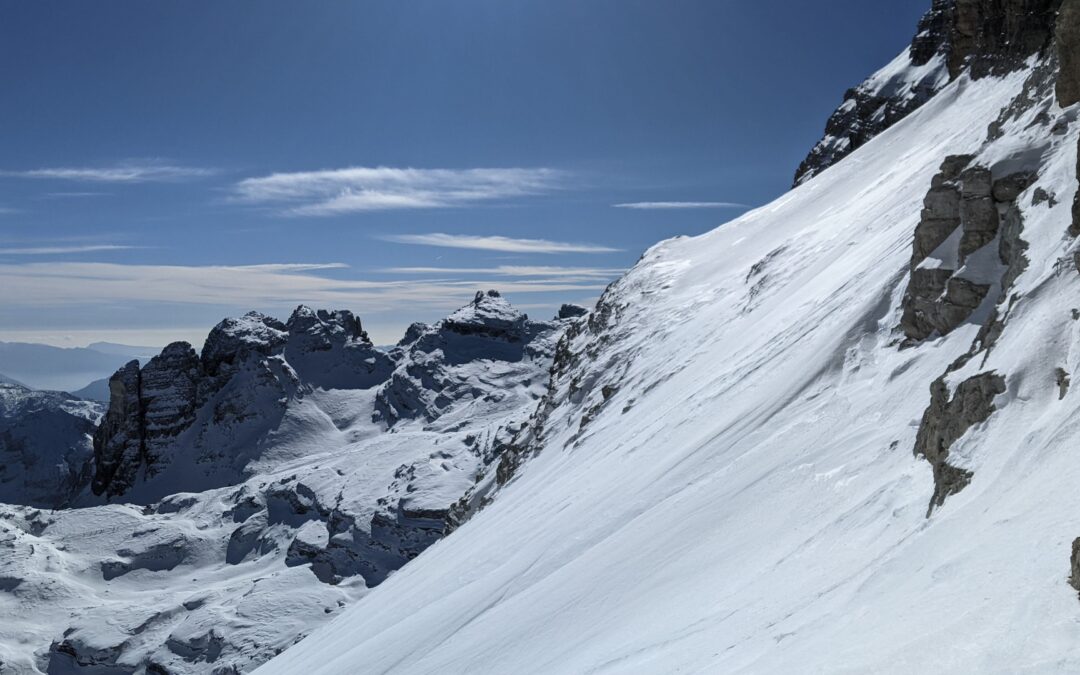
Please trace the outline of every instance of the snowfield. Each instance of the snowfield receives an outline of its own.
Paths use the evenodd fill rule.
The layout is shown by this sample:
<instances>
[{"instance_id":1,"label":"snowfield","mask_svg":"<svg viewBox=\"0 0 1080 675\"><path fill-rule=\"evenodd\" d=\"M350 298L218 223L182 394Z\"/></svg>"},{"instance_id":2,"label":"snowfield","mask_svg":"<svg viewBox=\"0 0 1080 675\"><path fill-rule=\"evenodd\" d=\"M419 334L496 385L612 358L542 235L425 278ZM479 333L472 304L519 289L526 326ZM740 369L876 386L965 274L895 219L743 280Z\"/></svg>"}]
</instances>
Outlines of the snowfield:
<instances>
[{"instance_id":1,"label":"snowfield","mask_svg":"<svg viewBox=\"0 0 1080 675\"><path fill-rule=\"evenodd\" d=\"M987 128L1024 88L1030 70L973 81L964 74L918 110L834 167L778 200L700 237L672 239L656 246L600 300L611 316L595 331L578 333L568 345L580 358L577 372L553 383L556 395L539 449L487 508L303 641L259 669L260 675L375 673L1036 673L1080 671L1080 601L1068 582L1071 541L1080 535L1080 391L1060 392L1056 368L1074 374L1080 364L1080 283L1067 230L1076 187L1077 109L1060 110L1051 92L1027 86L1031 101L1005 120L1000 137L992 139ZM928 462L912 452L933 381L970 348L998 298L996 293L952 333L901 349L899 322L914 232L931 179L947 155L969 154L997 175L1032 168L1040 177L1018 197L1029 264L997 307L1006 322L997 342L945 378L950 388L978 373L997 372L1007 384L988 419L969 430L950 450L949 463L974 473L969 485L926 517L935 482ZM1033 199L1037 188L1054 199Z\"/></svg>"}]
</instances>

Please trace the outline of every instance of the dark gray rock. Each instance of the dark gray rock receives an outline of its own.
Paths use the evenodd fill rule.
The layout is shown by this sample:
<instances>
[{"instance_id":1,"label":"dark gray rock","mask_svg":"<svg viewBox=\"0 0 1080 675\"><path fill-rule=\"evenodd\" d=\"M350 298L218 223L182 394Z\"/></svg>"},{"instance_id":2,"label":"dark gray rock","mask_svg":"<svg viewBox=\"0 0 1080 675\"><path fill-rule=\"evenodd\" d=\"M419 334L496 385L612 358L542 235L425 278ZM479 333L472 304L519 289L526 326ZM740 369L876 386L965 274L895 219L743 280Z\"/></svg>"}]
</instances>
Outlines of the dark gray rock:
<instances>
[{"instance_id":1,"label":"dark gray rock","mask_svg":"<svg viewBox=\"0 0 1080 675\"><path fill-rule=\"evenodd\" d=\"M1069 373L1064 369L1059 367L1055 369L1055 381L1059 391L1059 400L1064 399L1067 393L1071 383L1071 379Z\"/></svg>"},{"instance_id":2,"label":"dark gray rock","mask_svg":"<svg viewBox=\"0 0 1080 675\"><path fill-rule=\"evenodd\" d=\"M1070 561L1070 569L1069 584L1075 589L1080 591L1080 538L1076 538L1072 543Z\"/></svg>"},{"instance_id":3,"label":"dark gray rock","mask_svg":"<svg viewBox=\"0 0 1080 675\"><path fill-rule=\"evenodd\" d=\"M579 305L573 304L563 304L559 310L556 318L560 320L579 317L588 314L588 309Z\"/></svg>"},{"instance_id":4,"label":"dark gray rock","mask_svg":"<svg viewBox=\"0 0 1080 675\"><path fill-rule=\"evenodd\" d=\"M1013 202L1002 209L999 246L999 259L1005 268L1001 284L1003 294L1012 287L1019 275L1025 271L1030 263L1026 253L1030 245L1022 237L1024 224L1022 214L1018 206Z\"/></svg>"},{"instance_id":5,"label":"dark gray rock","mask_svg":"<svg viewBox=\"0 0 1080 675\"><path fill-rule=\"evenodd\" d=\"M1054 34L1057 12L1062 0L955 0L948 58L949 75L955 79L966 67L970 67L973 77L978 78L993 74L1002 74L1020 67L1026 58L1046 50Z\"/></svg>"},{"instance_id":6,"label":"dark gray rock","mask_svg":"<svg viewBox=\"0 0 1080 675\"><path fill-rule=\"evenodd\" d=\"M990 242L997 236L999 222L997 209L992 196L992 176L990 170L984 167L973 167L965 170L961 175L962 193L960 208L960 217L963 231L960 243L960 265L970 255Z\"/></svg>"},{"instance_id":7,"label":"dark gray rock","mask_svg":"<svg viewBox=\"0 0 1080 675\"><path fill-rule=\"evenodd\" d=\"M173 439L194 423L197 409L200 382L203 377L202 364L194 349L187 342L177 342L168 346L142 368L140 380L140 401L143 415L144 451L148 470L152 471L157 459L166 449Z\"/></svg>"},{"instance_id":8,"label":"dark gray rock","mask_svg":"<svg viewBox=\"0 0 1080 675\"><path fill-rule=\"evenodd\" d=\"M1068 107L1080 101L1080 0L1063 0L1056 24L1056 41L1059 64L1059 70L1056 86L1056 95L1060 107Z\"/></svg>"},{"instance_id":9,"label":"dark gray rock","mask_svg":"<svg viewBox=\"0 0 1080 675\"><path fill-rule=\"evenodd\" d=\"M947 461L950 447L974 426L987 420L996 409L993 402L996 396L1006 391L1005 378L993 372L987 372L972 377L960 383L951 398L943 375L931 384L931 401L923 415L917 435L914 450L915 455L924 457L932 464L935 486L928 510L928 517L935 506L941 506L947 497L960 491L969 483L972 476L971 472L951 466Z\"/></svg>"},{"instance_id":10,"label":"dark gray rock","mask_svg":"<svg viewBox=\"0 0 1080 675\"><path fill-rule=\"evenodd\" d=\"M1023 219L1015 200L1037 178L1033 172L1018 172L995 180L990 169L980 166L970 166L971 156L948 156L933 178L914 234L909 283L904 296L900 327L909 341L920 341L935 335L946 335L966 320L980 306L993 286L956 275L956 270L965 264L969 256L998 240L998 260L1004 268L1000 287L1002 294L1027 267L1027 243L1022 239ZM959 246L954 261L948 251L933 265L921 266L932 253L960 228Z\"/></svg>"},{"instance_id":11,"label":"dark gray rock","mask_svg":"<svg viewBox=\"0 0 1080 675\"><path fill-rule=\"evenodd\" d=\"M933 0L931 8L921 19L917 27L916 36L912 39L910 55L913 64L918 66L925 65L937 54L947 52L951 39L954 0Z\"/></svg>"},{"instance_id":12,"label":"dark gray rock","mask_svg":"<svg viewBox=\"0 0 1080 675\"><path fill-rule=\"evenodd\" d=\"M133 483L144 459L145 422L140 394L141 386L141 375L138 360L132 360L109 379L110 399L108 409L94 436L95 475L92 484L93 493L111 496L122 493Z\"/></svg>"},{"instance_id":13,"label":"dark gray rock","mask_svg":"<svg viewBox=\"0 0 1080 675\"><path fill-rule=\"evenodd\" d=\"M1033 193L1031 204L1034 206L1038 206L1045 203L1051 208L1057 205L1058 202L1054 194L1040 187L1036 187Z\"/></svg>"},{"instance_id":14,"label":"dark gray rock","mask_svg":"<svg viewBox=\"0 0 1080 675\"><path fill-rule=\"evenodd\" d=\"M973 159L971 155L952 155L945 158L938 173L931 179L931 187L924 199L924 203L920 221L915 230L910 266L912 270L943 243L961 224L961 186L958 180L962 171Z\"/></svg>"}]
</instances>

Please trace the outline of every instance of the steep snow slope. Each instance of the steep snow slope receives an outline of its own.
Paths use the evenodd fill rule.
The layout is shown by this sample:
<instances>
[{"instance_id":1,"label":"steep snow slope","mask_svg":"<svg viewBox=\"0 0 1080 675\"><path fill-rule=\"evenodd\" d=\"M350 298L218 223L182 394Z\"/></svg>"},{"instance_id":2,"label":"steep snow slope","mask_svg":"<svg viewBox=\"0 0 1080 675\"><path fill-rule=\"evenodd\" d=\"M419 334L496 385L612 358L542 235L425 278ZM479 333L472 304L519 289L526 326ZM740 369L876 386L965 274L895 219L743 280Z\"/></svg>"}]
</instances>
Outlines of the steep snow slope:
<instances>
[{"instance_id":1,"label":"steep snow slope","mask_svg":"<svg viewBox=\"0 0 1080 675\"><path fill-rule=\"evenodd\" d=\"M926 104L819 177L772 203L705 235L662 242L605 294L587 329L572 331L559 351L541 436L493 503L322 629L257 671L261 674L352 673L847 672L1075 672L1080 669L1080 602L1067 583L1071 541L1080 534L1080 469L1074 452L1080 432L1080 394L1062 382L1080 364L1080 284L1067 231L1076 182L1077 110L1062 111L1029 68L1003 77L957 78ZM1028 265L1004 295L992 294L950 334L904 345L899 327L912 257L912 239L930 183L947 155L969 154L996 177L1029 168L1040 177L1017 196ZM948 393L979 372L1003 376L1004 392L986 402L991 412L948 449L948 462L973 476L927 518L936 483L930 463L913 452L935 379L944 376Z\"/></svg>"},{"instance_id":2,"label":"steep snow slope","mask_svg":"<svg viewBox=\"0 0 1080 675\"><path fill-rule=\"evenodd\" d=\"M390 353L374 352L352 314L298 308L287 324L256 314L224 321L212 332L200 359L188 344L174 343L142 368L130 363L112 379L114 401L96 436L100 497L90 493L90 475L84 475L74 508L45 512L22 492L7 489L5 472L0 472L0 498L17 504L0 504L0 636L0 674L234 673L249 670L287 647L363 595L445 533L451 507L485 473L544 393L555 343L571 320L531 321L492 291L432 326L418 326ZM38 425L33 456L62 451L72 434L57 426L50 436ZM6 385L0 385L0 450L5 449L4 413L27 412L7 405ZM77 437L82 460L90 460L90 421ZM37 472L9 472L29 482ZM23 426L36 417L17 416Z\"/></svg>"}]
</instances>

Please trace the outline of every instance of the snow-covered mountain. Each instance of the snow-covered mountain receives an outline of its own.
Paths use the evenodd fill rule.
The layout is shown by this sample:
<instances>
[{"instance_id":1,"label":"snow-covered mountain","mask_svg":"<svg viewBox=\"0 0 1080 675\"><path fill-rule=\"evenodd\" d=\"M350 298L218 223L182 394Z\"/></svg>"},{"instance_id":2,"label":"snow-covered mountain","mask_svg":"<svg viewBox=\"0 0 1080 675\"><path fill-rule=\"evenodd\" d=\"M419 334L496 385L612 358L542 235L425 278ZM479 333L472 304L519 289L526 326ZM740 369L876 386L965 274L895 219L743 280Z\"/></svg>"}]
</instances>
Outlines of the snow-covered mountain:
<instances>
[{"instance_id":1,"label":"snow-covered mountain","mask_svg":"<svg viewBox=\"0 0 1080 675\"><path fill-rule=\"evenodd\" d=\"M110 378L108 407L11 385L0 429L28 429L13 446L31 469L0 475L0 593L0 632L0 673L236 673L262 666L259 673L656 673L1075 672L1080 669L1080 474L1072 451L1080 435L1080 393L1072 384L1080 364L1080 161L1080 0L935 0L909 49L848 94L787 195L710 233L658 243L587 312L568 306L552 321L532 322L491 291L434 325L415 324L394 349L375 349L353 314L298 308L286 322L255 313L219 323L200 351L176 342L146 363L131 362Z\"/></svg>"},{"instance_id":2,"label":"snow-covered mountain","mask_svg":"<svg viewBox=\"0 0 1080 675\"><path fill-rule=\"evenodd\" d=\"M62 485L62 497L76 507L44 512L37 501L8 490L0 513L0 614L21 619L0 623L0 672L191 673L244 671L272 657L358 599L449 531L469 502L461 500L486 475L545 393L556 341L584 310L568 307L554 321L531 321L492 290L433 326L414 325L401 343L387 353L373 348L356 316L299 307L286 322L254 313L219 323L198 355L186 342L170 345L143 366L134 360L110 378L111 400L100 426L79 426L77 453L88 470ZM74 433L54 423L51 436L33 437L55 454ZM22 449L34 457L50 456L36 446ZM46 396L22 390L22 398ZM37 419L23 414L20 425Z\"/></svg>"},{"instance_id":3,"label":"snow-covered mountain","mask_svg":"<svg viewBox=\"0 0 1080 675\"><path fill-rule=\"evenodd\" d=\"M1080 470L1075 451L1080 435L1080 393L1072 384L1080 363L1080 222L1071 209L1077 190L1080 4L1027 1L957 0L937 3L926 25L950 34L932 96L780 199L702 236L662 241L605 294L588 321L571 328L558 351L551 385L528 433L499 463L506 480L486 508L331 622L257 672L262 673L1039 673L1080 671L1080 602L1071 582L1080 588Z\"/></svg>"},{"instance_id":4,"label":"snow-covered mountain","mask_svg":"<svg viewBox=\"0 0 1080 675\"><path fill-rule=\"evenodd\" d=\"M62 392L35 391L13 380L0 377L0 503L18 503L44 508L55 508L69 505L86 485L93 469L91 439L102 412L102 406L95 402L80 400Z\"/></svg>"}]
</instances>

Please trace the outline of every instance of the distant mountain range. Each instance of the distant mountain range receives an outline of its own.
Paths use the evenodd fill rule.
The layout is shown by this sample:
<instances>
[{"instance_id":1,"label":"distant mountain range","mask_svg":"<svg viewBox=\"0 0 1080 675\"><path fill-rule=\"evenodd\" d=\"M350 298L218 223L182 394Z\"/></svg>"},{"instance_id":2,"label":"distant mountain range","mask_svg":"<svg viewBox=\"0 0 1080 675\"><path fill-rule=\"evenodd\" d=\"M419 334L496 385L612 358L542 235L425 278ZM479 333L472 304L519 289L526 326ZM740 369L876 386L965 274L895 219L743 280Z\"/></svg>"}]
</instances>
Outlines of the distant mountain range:
<instances>
[{"instance_id":1,"label":"distant mountain range","mask_svg":"<svg viewBox=\"0 0 1080 675\"><path fill-rule=\"evenodd\" d=\"M33 389L67 391L74 393L86 388L90 391L98 391L87 385L99 380L106 379L121 366L134 359L146 361L158 352L157 348L97 342L86 347L64 348L43 344L15 342L0 342L0 371L4 378L12 380Z\"/></svg>"}]
</instances>

